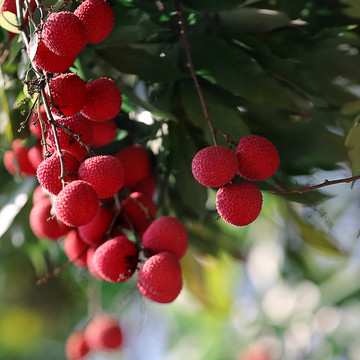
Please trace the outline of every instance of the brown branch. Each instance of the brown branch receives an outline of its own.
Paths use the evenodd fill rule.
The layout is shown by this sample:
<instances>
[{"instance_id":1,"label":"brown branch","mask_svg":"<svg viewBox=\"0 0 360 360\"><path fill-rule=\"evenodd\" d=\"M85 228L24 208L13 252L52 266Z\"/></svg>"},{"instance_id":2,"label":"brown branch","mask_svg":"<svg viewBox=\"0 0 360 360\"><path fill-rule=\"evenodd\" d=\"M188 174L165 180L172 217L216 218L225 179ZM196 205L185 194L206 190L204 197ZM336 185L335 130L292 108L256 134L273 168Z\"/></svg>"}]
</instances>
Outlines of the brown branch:
<instances>
[{"instance_id":1,"label":"brown branch","mask_svg":"<svg viewBox=\"0 0 360 360\"><path fill-rule=\"evenodd\" d=\"M179 0L175 0L175 3L179 20L180 32L183 37L187 59L189 63L190 72L200 99L203 110L205 116L205 120L206 120L210 128L214 145L218 145L216 138L217 129L216 130L212 121L210 117L209 111L200 85L196 74L192 57L190 49L190 43L188 39L187 34L185 27Z\"/></svg>"},{"instance_id":2,"label":"brown branch","mask_svg":"<svg viewBox=\"0 0 360 360\"><path fill-rule=\"evenodd\" d=\"M328 181L330 180L325 179L324 182L316 185L311 186L298 189L288 190L282 190L276 191L268 190L267 192L271 194L296 194L294 193L300 194L311 191L328 186L337 184L342 183L348 183L359 180L360 179L360 175L356 175L351 177L334 180Z\"/></svg>"}]
</instances>

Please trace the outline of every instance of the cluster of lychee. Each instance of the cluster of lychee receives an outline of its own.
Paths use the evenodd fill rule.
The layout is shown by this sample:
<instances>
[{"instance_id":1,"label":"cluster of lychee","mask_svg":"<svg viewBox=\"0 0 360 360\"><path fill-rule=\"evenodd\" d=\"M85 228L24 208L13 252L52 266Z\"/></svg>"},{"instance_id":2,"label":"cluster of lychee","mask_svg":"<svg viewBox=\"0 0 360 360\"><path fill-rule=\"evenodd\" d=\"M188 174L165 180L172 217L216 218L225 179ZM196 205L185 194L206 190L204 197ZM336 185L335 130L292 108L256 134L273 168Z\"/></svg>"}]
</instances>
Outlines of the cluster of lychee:
<instances>
[{"instance_id":1,"label":"cluster of lychee","mask_svg":"<svg viewBox=\"0 0 360 360\"><path fill-rule=\"evenodd\" d=\"M71 333L68 337L65 344L65 354L67 360L80 360L90 353L94 353L102 351L115 351L121 349L123 342L123 332L118 320L115 316L108 314L102 314L94 317L86 326Z\"/></svg>"},{"instance_id":2,"label":"cluster of lychee","mask_svg":"<svg viewBox=\"0 0 360 360\"><path fill-rule=\"evenodd\" d=\"M6 152L4 158L5 166L12 175L36 176L40 184L34 193L30 221L31 230L40 238L55 240L65 237L64 250L70 261L80 267L87 267L92 275L99 279L112 282L125 282L138 270L137 287L145 297L155 302L166 303L175 300L182 288L182 273L179 260L184 255L188 245L188 236L184 225L173 216L163 216L155 219L157 208L153 199L156 183L155 175L152 171L152 160L146 148L138 144L132 144L111 155L94 155L101 152L101 147L112 142L116 138L117 129L114 119L121 109L122 97L120 90L113 80L103 77L85 83L77 74L69 73L54 74L46 90L46 102L34 112L29 121L30 130L38 140L32 148L26 148L18 138L13 142L12 149ZM58 66L66 58L74 58L87 42L97 43L109 35L115 18L111 7L105 0L86 0L72 13L68 12L50 13L39 35L39 43L33 62L38 67L52 73L62 72L68 69L73 60L65 67Z\"/></svg>"},{"instance_id":3,"label":"cluster of lychee","mask_svg":"<svg viewBox=\"0 0 360 360\"><path fill-rule=\"evenodd\" d=\"M277 150L271 141L261 136L255 135L249 135L241 138L237 145L235 152L231 149L226 147L217 145L207 147L199 151L194 157L192 163L192 172L195 179L201 184L208 187L219 187L216 196L216 206L218 213L223 220L233 225L240 226L245 226L253 222L261 212L263 200L260 188L250 181L258 181L265 180L273 176L278 169L279 165L279 155ZM234 182L236 174L248 181Z\"/></svg>"}]
</instances>

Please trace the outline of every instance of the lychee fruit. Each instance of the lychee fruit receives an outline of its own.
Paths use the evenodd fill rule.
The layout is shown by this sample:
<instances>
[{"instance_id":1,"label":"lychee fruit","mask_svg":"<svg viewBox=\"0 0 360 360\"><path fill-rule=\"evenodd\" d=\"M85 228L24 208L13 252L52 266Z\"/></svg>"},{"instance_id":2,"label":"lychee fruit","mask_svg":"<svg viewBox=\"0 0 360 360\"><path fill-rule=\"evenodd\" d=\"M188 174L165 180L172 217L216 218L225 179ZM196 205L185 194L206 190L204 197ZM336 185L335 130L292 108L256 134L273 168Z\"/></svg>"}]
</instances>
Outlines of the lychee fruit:
<instances>
[{"instance_id":1,"label":"lychee fruit","mask_svg":"<svg viewBox=\"0 0 360 360\"><path fill-rule=\"evenodd\" d=\"M84 332L82 331L74 331L76 332L71 333L67 339L65 345L65 351L66 359L69 360L79 360L84 358L88 353L89 352L89 348L85 339Z\"/></svg>"},{"instance_id":2,"label":"lychee fruit","mask_svg":"<svg viewBox=\"0 0 360 360\"><path fill-rule=\"evenodd\" d=\"M30 161L28 156L29 148L23 145L21 140L19 139L15 139L12 143L12 148L14 152L17 164L19 169L22 176L33 176L36 174L36 170L32 165Z\"/></svg>"},{"instance_id":3,"label":"lychee fruit","mask_svg":"<svg viewBox=\"0 0 360 360\"><path fill-rule=\"evenodd\" d=\"M30 212L29 221L30 227L35 235L39 238L49 239L52 240L56 240L64 235L69 232L70 228L52 215L51 210L52 206L49 198L43 198L42 200L37 202L33 207Z\"/></svg>"},{"instance_id":4,"label":"lychee fruit","mask_svg":"<svg viewBox=\"0 0 360 360\"><path fill-rule=\"evenodd\" d=\"M93 146L98 147L104 146L110 144L115 138L117 134L117 129L116 124L114 120L108 120L110 121L99 122L91 121L91 124L93 128L94 138L93 142Z\"/></svg>"},{"instance_id":5,"label":"lychee fruit","mask_svg":"<svg viewBox=\"0 0 360 360\"><path fill-rule=\"evenodd\" d=\"M34 134L40 141L42 138L41 125L40 123L42 120L43 130L46 134L47 128L47 116L45 108L46 107L42 104L40 107L40 112L41 120L39 116L38 115L38 111L36 110L33 112L29 119L29 129L32 134Z\"/></svg>"},{"instance_id":6,"label":"lychee fruit","mask_svg":"<svg viewBox=\"0 0 360 360\"><path fill-rule=\"evenodd\" d=\"M3 160L5 169L9 172L8 173L14 176L16 176L18 172L16 164L16 157L14 151L10 150L6 150L4 153L4 157Z\"/></svg>"},{"instance_id":7,"label":"lychee fruit","mask_svg":"<svg viewBox=\"0 0 360 360\"><path fill-rule=\"evenodd\" d=\"M84 160L79 167L78 172L79 179L86 181L93 186L99 197L100 198L105 198L115 195L123 186L124 180L124 176L122 164L116 157L108 155L100 155Z\"/></svg>"},{"instance_id":8,"label":"lychee fruit","mask_svg":"<svg viewBox=\"0 0 360 360\"><path fill-rule=\"evenodd\" d=\"M87 251L89 247L81 238L76 230L71 230L66 236L64 242L64 250L69 260L73 263L78 267L87 267Z\"/></svg>"},{"instance_id":9,"label":"lychee fruit","mask_svg":"<svg viewBox=\"0 0 360 360\"><path fill-rule=\"evenodd\" d=\"M32 61L35 66L46 71L50 73L61 73L67 71L73 64L76 58L76 55L64 56L60 56L54 53L48 49L42 40L40 40L37 48L36 53ZM30 47L28 47L28 52L30 55Z\"/></svg>"},{"instance_id":10,"label":"lychee fruit","mask_svg":"<svg viewBox=\"0 0 360 360\"><path fill-rule=\"evenodd\" d=\"M54 12L49 15L43 27L42 38L44 43L50 51L60 56L71 56L77 54L84 49L86 42L86 32L84 24L77 16L70 12L66 11L62 11L60 12Z\"/></svg>"},{"instance_id":11,"label":"lychee fruit","mask_svg":"<svg viewBox=\"0 0 360 360\"><path fill-rule=\"evenodd\" d=\"M95 267L93 260L94 252L95 254L96 247L89 247L87 251L87 256L86 261L88 270L91 275L96 279L102 281L103 279L99 274Z\"/></svg>"},{"instance_id":12,"label":"lychee fruit","mask_svg":"<svg viewBox=\"0 0 360 360\"><path fill-rule=\"evenodd\" d=\"M112 350L120 348L123 342L123 336L122 331L120 327L119 322L116 318L108 314L104 314L93 318L88 324L85 329L85 335L86 341L90 348L90 349L95 351L100 350Z\"/></svg>"},{"instance_id":13,"label":"lychee fruit","mask_svg":"<svg viewBox=\"0 0 360 360\"><path fill-rule=\"evenodd\" d=\"M142 146L138 144L134 144L126 147L119 151L116 155L123 165L124 171L124 185L127 187L131 187L135 186L138 182L142 181L149 177L151 173L151 159L146 149Z\"/></svg>"},{"instance_id":14,"label":"lychee fruit","mask_svg":"<svg viewBox=\"0 0 360 360\"><path fill-rule=\"evenodd\" d=\"M253 222L258 216L262 207L262 196L261 192L257 186L248 182L241 183L235 183L221 187L217 192L216 197L216 204L217 210L222 219L233 225L240 226L245 226Z\"/></svg>"},{"instance_id":15,"label":"lychee fruit","mask_svg":"<svg viewBox=\"0 0 360 360\"><path fill-rule=\"evenodd\" d=\"M100 206L95 216L88 224L78 227L79 236L80 235L84 242L90 245L96 244L100 242L108 230L114 216L113 211L107 208Z\"/></svg>"},{"instance_id":16,"label":"lychee fruit","mask_svg":"<svg viewBox=\"0 0 360 360\"><path fill-rule=\"evenodd\" d=\"M187 249L188 245L188 235L185 226L177 219L171 216L161 216L153 221L145 231L142 238L142 243L145 249L149 250L150 252L154 254L166 251L171 253L181 260Z\"/></svg>"},{"instance_id":17,"label":"lychee fruit","mask_svg":"<svg viewBox=\"0 0 360 360\"><path fill-rule=\"evenodd\" d=\"M122 95L117 85L111 78L102 77L89 82L86 84L87 94L87 98L85 104L81 110L81 113L92 121L105 121L110 120L116 116L120 111L122 103Z\"/></svg>"},{"instance_id":18,"label":"lychee fruit","mask_svg":"<svg viewBox=\"0 0 360 360\"><path fill-rule=\"evenodd\" d=\"M56 122L66 127L74 134L79 137L82 142L88 146L91 146L93 142L93 129L89 124L89 120L83 116L79 114L68 117L56 119ZM57 127L57 133L59 140L60 148L66 150L70 152L81 162L87 154L87 150L85 146L81 145L77 140L77 139L72 136L59 127ZM54 148L56 147L55 140L52 127L48 132L48 136L47 138L50 145Z\"/></svg>"},{"instance_id":19,"label":"lychee fruit","mask_svg":"<svg viewBox=\"0 0 360 360\"><path fill-rule=\"evenodd\" d=\"M40 184L51 194L56 195L61 191L63 187L62 182L60 178L61 172L61 165L59 156L57 152L55 152L49 157L45 159L41 162L37 168L37 177ZM62 154L65 171L65 181L68 182L77 178L77 171L79 167L80 163L74 155L67 151L63 149Z\"/></svg>"},{"instance_id":20,"label":"lychee fruit","mask_svg":"<svg viewBox=\"0 0 360 360\"><path fill-rule=\"evenodd\" d=\"M86 98L86 89L85 82L77 75L73 73L66 73L58 76L52 79L49 86L54 106L52 109L53 113L60 116L62 113L66 116L70 116L74 115L80 111L85 102ZM46 90L48 101L50 101L50 97L46 88Z\"/></svg>"},{"instance_id":21,"label":"lychee fruit","mask_svg":"<svg viewBox=\"0 0 360 360\"><path fill-rule=\"evenodd\" d=\"M182 273L179 261L174 255L168 252L162 252L147 259L141 267L138 274L137 287L143 296L155 302L162 303L169 303L175 300L179 294L182 288Z\"/></svg>"},{"instance_id":22,"label":"lychee fruit","mask_svg":"<svg viewBox=\"0 0 360 360\"><path fill-rule=\"evenodd\" d=\"M40 141L38 141L29 149L28 153L28 157L29 161L33 167L33 168L37 169L38 165L42 162L44 158L43 153L43 147L40 143Z\"/></svg>"},{"instance_id":23,"label":"lychee fruit","mask_svg":"<svg viewBox=\"0 0 360 360\"><path fill-rule=\"evenodd\" d=\"M265 180L275 174L278 169L280 160L278 152L275 146L266 138L256 135L249 135L241 138L238 144L235 152L238 158L239 163L237 173L242 177L248 180L255 181Z\"/></svg>"},{"instance_id":24,"label":"lychee fruit","mask_svg":"<svg viewBox=\"0 0 360 360\"><path fill-rule=\"evenodd\" d=\"M74 13L83 23L85 27L86 31L87 42L96 44L102 41L109 36L111 32L114 25L114 13L110 4L103 0L86 0L76 9Z\"/></svg>"},{"instance_id":25,"label":"lychee fruit","mask_svg":"<svg viewBox=\"0 0 360 360\"><path fill-rule=\"evenodd\" d=\"M132 224L136 230L142 233L146 230L153 220L156 215L156 206L153 200L147 196L141 193L137 192L133 192L125 199L121 202L122 208L121 217L124 221L123 225L125 228L132 229Z\"/></svg>"},{"instance_id":26,"label":"lychee fruit","mask_svg":"<svg viewBox=\"0 0 360 360\"><path fill-rule=\"evenodd\" d=\"M238 167L238 161L234 152L229 148L222 146L209 146L197 152L192 161L192 172L195 179L204 186L211 187L219 187L225 185L234 178Z\"/></svg>"},{"instance_id":27,"label":"lychee fruit","mask_svg":"<svg viewBox=\"0 0 360 360\"><path fill-rule=\"evenodd\" d=\"M84 225L90 222L96 215L99 205L99 200L96 192L91 185L84 181L80 180L76 180L65 186L64 189L59 192L55 200L55 212L59 219L69 226L76 227Z\"/></svg>"},{"instance_id":28,"label":"lychee fruit","mask_svg":"<svg viewBox=\"0 0 360 360\"><path fill-rule=\"evenodd\" d=\"M155 193L156 185L156 175L153 173L145 179L139 182L133 187L130 189L134 192L139 192L153 199Z\"/></svg>"},{"instance_id":29,"label":"lychee fruit","mask_svg":"<svg viewBox=\"0 0 360 360\"><path fill-rule=\"evenodd\" d=\"M38 185L35 189L33 193L32 200L33 205L34 205L41 201L45 199L45 200L49 198L48 197L45 192L42 186L40 185Z\"/></svg>"},{"instance_id":30,"label":"lychee fruit","mask_svg":"<svg viewBox=\"0 0 360 360\"><path fill-rule=\"evenodd\" d=\"M135 272L138 260L138 250L136 244L132 242L124 235L108 240L97 248L93 257L93 263L96 270L103 279L112 282L123 282L129 279L133 274Z\"/></svg>"}]
</instances>

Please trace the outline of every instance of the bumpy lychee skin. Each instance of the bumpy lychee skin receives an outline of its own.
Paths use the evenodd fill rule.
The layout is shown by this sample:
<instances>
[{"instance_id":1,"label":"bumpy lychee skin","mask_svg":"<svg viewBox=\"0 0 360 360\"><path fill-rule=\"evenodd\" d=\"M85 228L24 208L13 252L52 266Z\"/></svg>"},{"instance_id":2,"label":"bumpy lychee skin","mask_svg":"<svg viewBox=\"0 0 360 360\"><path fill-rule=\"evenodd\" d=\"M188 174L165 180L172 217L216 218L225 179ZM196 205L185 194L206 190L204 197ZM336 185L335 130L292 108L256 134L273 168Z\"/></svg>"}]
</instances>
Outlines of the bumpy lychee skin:
<instances>
[{"instance_id":1,"label":"bumpy lychee skin","mask_svg":"<svg viewBox=\"0 0 360 360\"><path fill-rule=\"evenodd\" d=\"M54 217L51 213L51 207L52 207L50 199L47 198L40 201L35 204L30 212L29 220L30 226L33 232L36 236L40 238L52 240L56 240L64 235L69 232L70 228L60 221Z\"/></svg>"},{"instance_id":2,"label":"bumpy lychee skin","mask_svg":"<svg viewBox=\"0 0 360 360\"><path fill-rule=\"evenodd\" d=\"M86 42L86 31L83 22L71 12L63 11L57 13L55 12L50 14L43 27L42 36L44 43L50 51L60 56L71 56L77 54L84 49Z\"/></svg>"},{"instance_id":3,"label":"bumpy lychee skin","mask_svg":"<svg viewBox=\"0 0 360 360\"><path fill-rule=\"evenodd\" d=\"M108 230L114 216L113 211L107 208L100 206L95 216L88 224L78 227L78 231L83 241L90 245L96 244L101 240Z\"/></svg>"},{"instance_id":4,"label":"bumpy lychee skin","mask_svg":"<svg viewBox=\"0 0 360 360\"><path fill-rule=\"evenodd\" d=\"M180 264L177 258L172 254L168 252L161 252L161 253L154 255L144 262L139 271L137 284L138 288L142 295L151 300L160 303L168 303L174 301L179 294L182 288L182 273Z\"/></svg>"},{"instance_id":5,"label":"bumpy lychee skin","mask_svg":"<svg viewBox=\"0 0 360 360\"><path fill-rule=\"evenodd\" d=\"M45 108L43 104L40 107L40 113L41 119L41 121L39 116L38 117L38 112L36 109L33 113L29 119L29 128L30 132L36 136L39 140L42 138L41 127L40 120L41 122L42 120L43 131L46 132L47 128L47 116Z\"/></svg>"},{"instance_id":6,"label":"bumpy lychee skin","mask_svg":"<svg viewBox=\"0 0 360 360\"><path fill-rule=\"evenodd\" d=\"M102 41L109 36L111 32L114 25L114 13L110 4L103 0L87 0L78 7L74 13L84 24L86 30L87 42L90 43L98 43Z\"/></svg>"},{"instance_id":7,"label":"bumpy lychee skin","mask_svg":"<svg viewBox=\"0 0 360 360\"><path fill-rule=\"evenodd\" d=\"M84 332L82 331L76 331L69 335L69 336L66 341L65 346L65 351L66 359L69 360L78 360L82 359L88 354L89 350L89 348L85 339Z\"/></svg>"},{"instance_id":8,"label":"bumpy lychee skin","mask_svg":"<svg viewBox=\"0 0 360 360\"><path fill-rule=\"evenodd\" d=\"M82 268L87 267L87 255L88 245L85 243L83 241L76 230L72 230L65 236L64 246L64 250L69 260L77 266Z\"/></svg>"},{"instance_id":9,"label":"bumpy lychee skin","mask_svg":"<svg viewBox=\"0 0 360 360\"><path fill-rule=\"evenodd\" d=\"M275 174L278 169L280 160L278 152L275 146L266 138L256 135L249 135L240 139L235 152L238 158L239 164L237 172L243 178L253 181L265 180Z\"/></svg>"},{"instance_id":10,"label":"bumpy lychee skin","mask_svg":"<svg viewBox=\"0 0 360 360\"><path fill-rule=\"evenodd\" d=\"M53 153L50 157L42 161L37 168L37 178L40 184L50 193L56 196L63 188L61 179L60 178L61 170L61 166L60 159L57 153ZM62 153L65 171L65 181L68 182L75 179L77 175L77 171L79 167L80 163L75 156L65 150Z\"/></svg>"},{"instance_id":11,"label":"bumpy lychee skin","mask_svg":"<svg viewBox=\"0 0 360 360\"><path fill-rule=\"evenodd\" d=\"M149 154L146 149L142 146L138 144L134 144L126 147L119 151L116 155L123 165L124 171L124 185L127 187L133 187L139 182L145 179L150 176L151 172L151 160Z\"/></svg>"},{"instance_id":12,"label":"bumpy lychee skin","mask_svg":"<svg viewBox=\"0 0 360 360\"><path fill-rule=\"evenodd\" d=\"M86 83L87 93L87 99L85 104L81 110L81 113L92 121L105 121L110 120L116 116L120 111L122 103L122 98L121 93L117 85L111 78L102 77Z\"/></svg>"},{"instance_id":13,"label":"bumpy lychee skin","mask_svg":"<svg viewBox=\"0 0 360 360\"><path fill-rule=\"evenodd\" d=\"M242 183L235 183L221 187L217 192L216 199L216 204L217 210L222 219L233 225L240 226L245 226L253 222L258 216L262 207L262 196L261 192L257 186L248 182Z\"/></svg>"},{"instance_id":14,"label":"bumpy lychee skin","mask_svg":"<svg viewBox=\"0 0 360 360\"><path fill-rule=\"evenodd\" d=\"M109 240L98 247L95 252L93 258L94 267L103 279L110 282L123 282L129 279L133 274L135 272L138 260L138 251L137 246L126 237L127 236L122 235Z\"/></svg>"},{"instance_id":15,"label":"bumpy lychee skin","mask_svg":"<svg viewBox=\"0 0 360 360\"><path fill-rule=\"evenodd\" d=\"M123 342L123 335L118 320L114 317L105 313L104 315L98 316L92 319L87 326L85 330L85 337L88 344L91 350L110 350L119 349Z\"/></svg>"},{"instance_id":16,"label":"bumpy lychee skin","mask_svg":"<svg viewBox=\"0 0 360 360\"><path fill-rule=\"evenodd\" d=\"M114 120L108 120L110 121L99 122L91 121L91 124L93 128L94 138L93 145L97 147L99 147L107 145L111 143L115 138L117 134L117 129L116 124Z\"/></svg>"},{"instance_id":17,"label":"bumpy lychee skin","mask_svg":"<svg viewBox=\"0 0 360 360\"><path fill-rule=\"evenodd\" d=\"M195 179L201 184L208 187L219 187L224 185L233 179L238 168L238 161L234 152L230 149L223 146L210 146L199 151L194 157L192 161L192 172Z\"/></svg>"},{"instance_id":18,"label":"bumpy lychee skin","mask_svg":"<svg viewBox=\"0 0 360 360\"><path fill-rule=\"evenodd\" d=\"M20 139L15 139L12 143L12 148L14 152L16 159L18 167L22 176L33 176L36 174L36 170L31 163L28 156L29 148L23 145Z\"/></svg>"},{"instance_id":19,"label":"bumpy lychee skin","mask_svg":"<svg viewBox=\"0 0 360 360\"><path fill-rule=\"evenodd\" d=\"M124 176L122 164L116 157L108 155L102 155L89 158L82 162L78 170L78 175L80 179L86 181L93 186L100 198L105 198L115 195L123 186L124 180Z\"/></svg>"},{"instance_id":20,"label":"bumpy lychee skin","mask_svg":"<svg viewBox=\"0 0 360 360\"><path fill-rule=\"evenodd\" d=\"M85 82L77 75L73 73L65 73L67 74L62 74L52 79L50 83L50 89L54 106L52 110L53 113L60 116L62 112L66 116L70 116L74 115L79 112L82 107L85 103L86 99L86 89ZM49 95L46 88L47 97L49 100Z\"/></svg>"},{"instance_id":21,"label":"bumpy lychee skin","mask_svg":"<svg viewBox=\"0 0 360 360\"><path fill-rule=\"evenodd\" d=\"M171 253L181 260L187 249L188 245L188 235L185 226L176 218L169 216L161 216L153 221L143 234L142 243L144 247L154 254L166 251Z\"/></svg>"},{"instance_id":22,"label":"bumpy lychee skin","mask_svg":"<svg viewBox=\"0 0 360 360\"><path fill-rule=\"evenodd\" d=\"M120 214L124 221L123 225L125 228L132 229L131 224L129 224L129 220L136 229L141 233L145 231L152 222L154 217L156 216L156 206L153 200L147 196L141 193L137 192L132 192L127 198L123 200L121 204L123 209L122 213Z\"/></svg>"},{"instance_id":23,"label":"bumpy lychee skin","mask_svg":"<svg viewBox=\"0 0 360 360\"><path fill-rule=\"evenodd\" d=\"M72 131L75 135L79 135L81 141L90 147L93 142L93 129L89 124L89 120L83 116L79 114L68 117L56 119L56 122L65 126ZM58 128L57 131L58 139L59 137L60 148L68 151L72 153L79 161L83 160L87 153L87 149L83 146L73 137L60 128ZM48 140L50 145L54 148L56 147L54 136L52 129L50 128L48 132Z\"/></svg>"},{"instance_id":24,"label":"bumpy lychee skin","mask_svg":"<svg viewBox=\"0 0 360 360\"><path fill-rule=\"evenodd\" d=\"M35 56L33 60L34 65L50 73L61 73L67 71L72 65L76 59L76 55L64 56L60 56L54 53L48 49L42 40L40 40L37 48ZM28 46L28 52L30 55L30 49Z\"/></svg>"},{"instance_id":25,"label":"bumpy lychee skin","mask_svg":"<svg viewBox=\"0 0 360 360\"><path fill-rule=\"evenodd\" d=\"M76 180L65 186L63 190L60 191L55 200L55 210L56 214L60 220L69 226L76 227L84 225L90 222L96 215L99 205L99 200L96 192L91 185L81 180Z\"/></svg>"}]
</instances>

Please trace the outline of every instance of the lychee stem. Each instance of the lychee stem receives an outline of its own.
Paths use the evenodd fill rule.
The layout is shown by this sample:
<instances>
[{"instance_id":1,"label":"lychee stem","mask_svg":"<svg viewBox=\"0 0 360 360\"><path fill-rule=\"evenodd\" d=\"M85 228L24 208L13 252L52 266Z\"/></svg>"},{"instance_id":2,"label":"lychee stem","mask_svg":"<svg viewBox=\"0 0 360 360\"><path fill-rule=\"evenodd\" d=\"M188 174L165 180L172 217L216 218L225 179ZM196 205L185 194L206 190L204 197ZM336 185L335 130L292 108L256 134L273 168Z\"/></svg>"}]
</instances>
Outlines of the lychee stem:
<instances>
[{"instance_id":1,"label":"lychee stem","mask_svg":"<svg viewBox=\"0 0 360 360\"><path fill-rule=\"evenodd\" d=\"M187 34L184 23L181 9L179 0L175 0L175 3L179 20L180 32L183 37L187 59L189 63L190 72L194 82L203 110L205 116L205 120L206 120L210 128L214 145L218 145L216 137L217 130L216 130L212 121L210 117L209 111L200 85L195 71L191 53L190 48L190 43L188 39Z\"/></svg>"}]
</instances>

